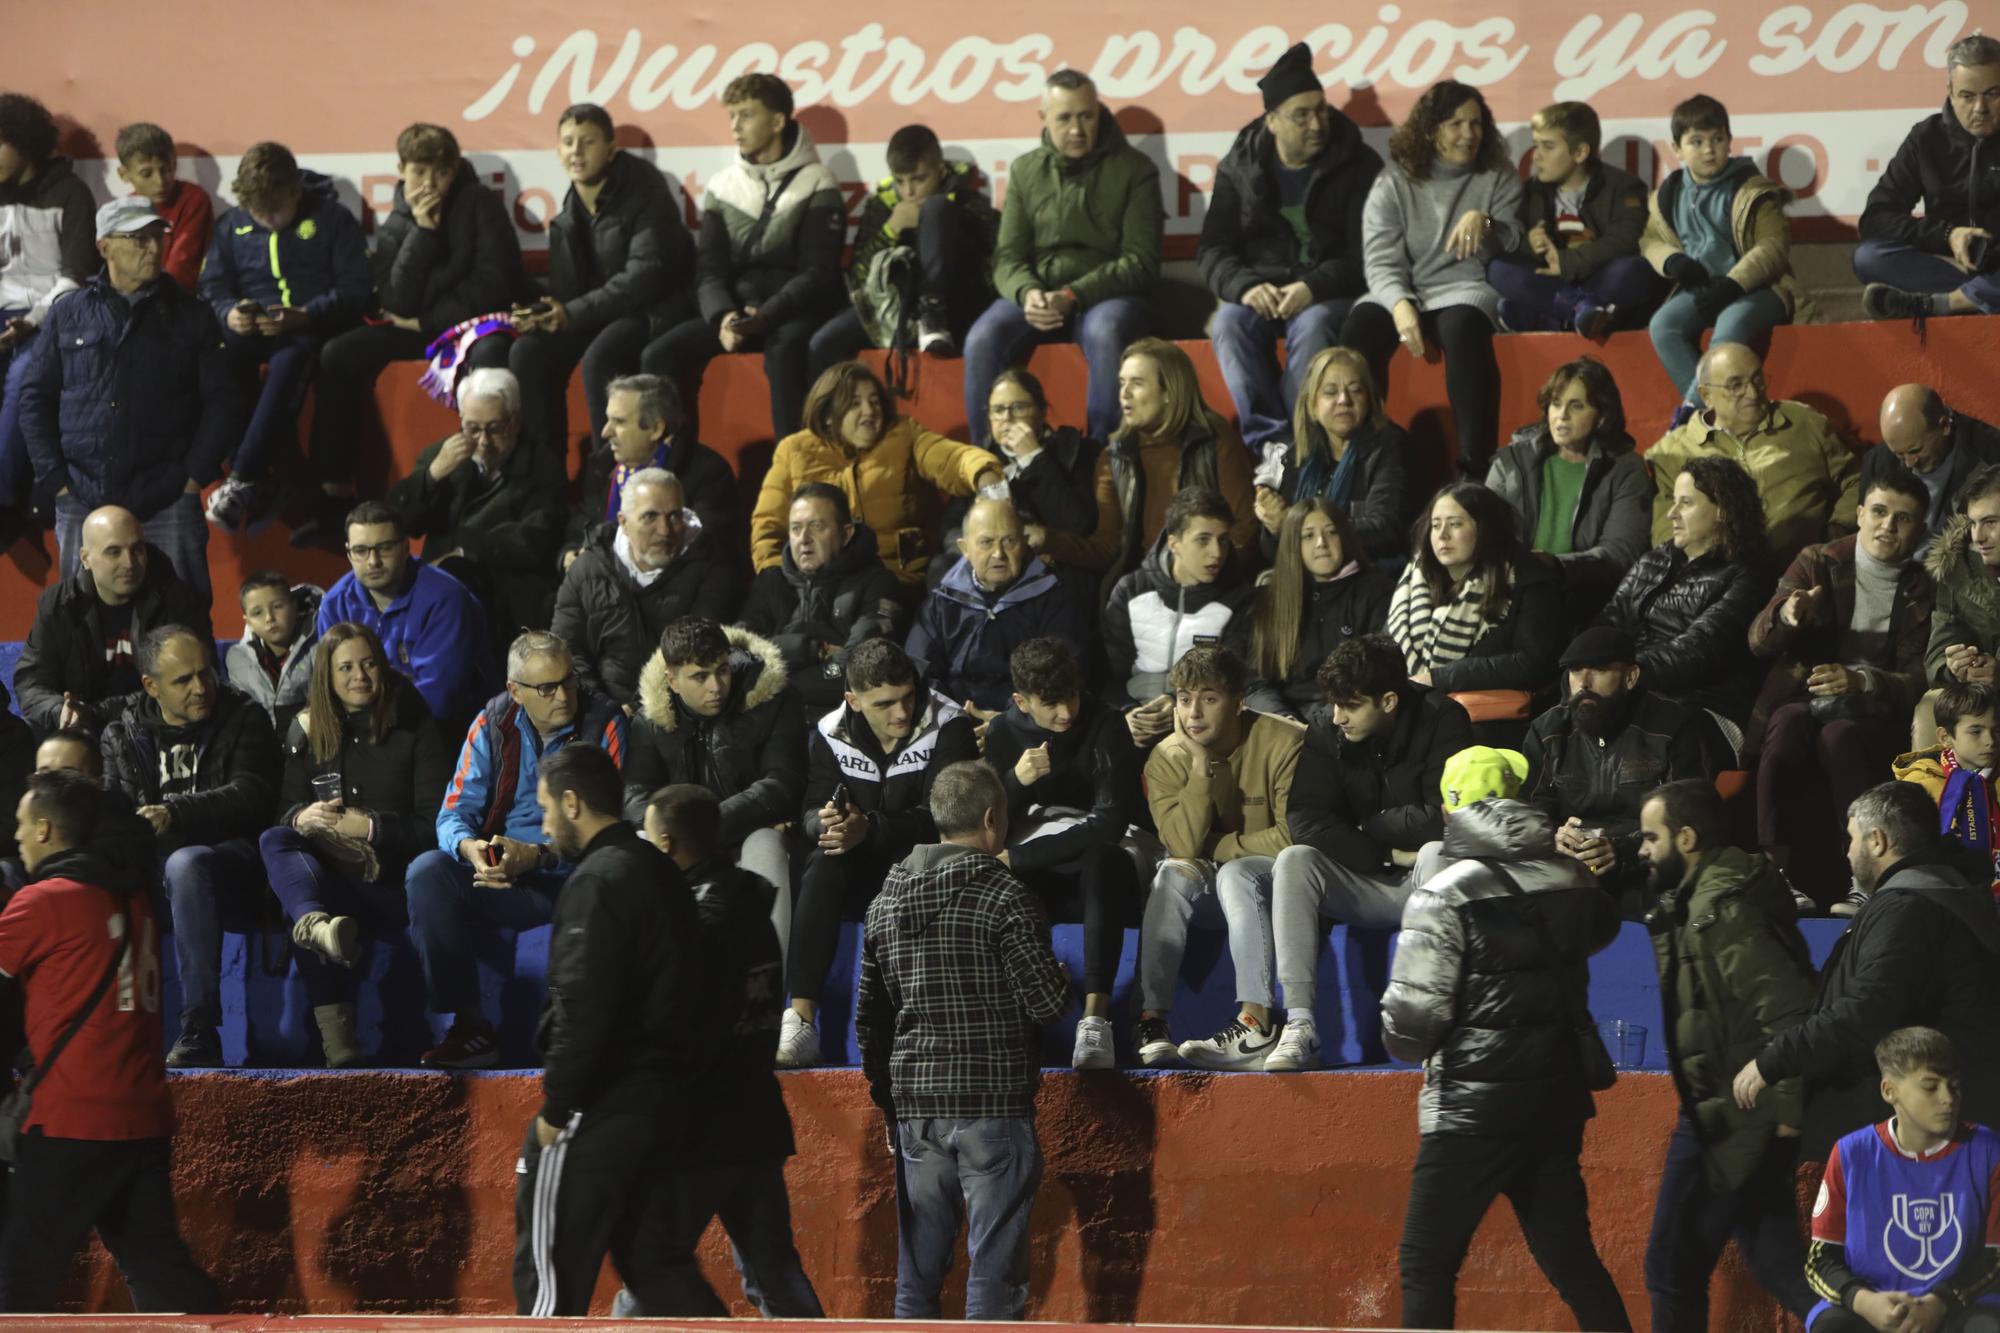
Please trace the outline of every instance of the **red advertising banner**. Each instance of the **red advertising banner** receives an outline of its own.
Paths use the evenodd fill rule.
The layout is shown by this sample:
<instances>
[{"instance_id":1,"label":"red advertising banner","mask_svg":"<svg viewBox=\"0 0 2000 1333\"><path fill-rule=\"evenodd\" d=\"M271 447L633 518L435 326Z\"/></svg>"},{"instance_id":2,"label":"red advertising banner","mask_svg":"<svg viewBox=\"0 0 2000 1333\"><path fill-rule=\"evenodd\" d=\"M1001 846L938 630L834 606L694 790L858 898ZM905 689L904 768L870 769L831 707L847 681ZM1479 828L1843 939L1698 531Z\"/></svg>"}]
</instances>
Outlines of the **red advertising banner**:
<instances>
[{"instance_id":1,"label":"red advertising banner","mask_svg":"<svg viewBox=\"0 0 2000 1333\"><path fill-rule=\"evenodd\" d=\"M1526 117L1549 100L1589 100L1605 119L1608 156L1648 176L1671 168L1666 113L1677 99L1704 90L1729 105L1740 151L1795 190L1795 217L1850 220L1910 124L1943 104L1945 48L1976 27L2000 28L2000 0L1835 4L1751 0L1713 9L1641 0L1606 9L1578 0L1436 0L1432 3L1074 5L1012 0L971 7L899 0L849 7L775 0L756 6L602 0L588 7L491 0L476 6L373 0L342 4L208 0L159 5L99 2L13 5L5 19L8 85L41 97L66 121L66 146L87 166L107 155L119 125L140 118L164 124L190 151L183 170L224 195L236 154L260 138L286 141L307 163L353 184L357 206L387 209L397 131L414 120L444 123L508 198L529 245L565 184L552 153L559 110L577 100L602 102L621 126L621 141L653 158L697 200L703 181L729 159L720 91L738 73L774 70L794 86L802 119L854 196L883 172L881 146L897 127L921 119L1004 188L1005 163L1038 137L1037 102L1046 73L1066 65L1087 69L1133 139L1162 163L1171 231L1197 231L1212 169L1238 128L1260 112L1255 81L1293 40L1309 42L1331 98L1380 142L1422 89L1447 76L1480 86L1523 155ZM102 194L119 192L106 167L97 170Z\"/></svg>"}]
</instances>

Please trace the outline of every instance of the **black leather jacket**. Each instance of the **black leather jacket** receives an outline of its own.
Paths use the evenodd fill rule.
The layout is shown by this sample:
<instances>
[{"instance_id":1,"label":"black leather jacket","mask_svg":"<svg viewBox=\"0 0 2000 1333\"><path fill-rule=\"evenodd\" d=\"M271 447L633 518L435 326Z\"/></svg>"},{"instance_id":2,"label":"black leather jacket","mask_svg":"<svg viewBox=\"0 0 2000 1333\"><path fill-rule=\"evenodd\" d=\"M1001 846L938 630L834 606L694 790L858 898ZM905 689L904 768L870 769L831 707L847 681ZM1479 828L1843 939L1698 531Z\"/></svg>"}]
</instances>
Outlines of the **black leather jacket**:
<instances>
[{"instance_id":1,"label":"black leather jacket","mask_svg":"<svg viewBox=\"0 0 2000 1333\"><path fill-rule=\"evenodd\" d=\"M1644 553L1623 579L1599 620L1633 634L1645 682L1656 693L1715 710L1740 724L1746 718L1758 683L1757 665L1748 648L1748 629L1770 593L1775 578L1762 566L1711 552L1691 561L1669 541Z\"/></svg>"}]
</instances>

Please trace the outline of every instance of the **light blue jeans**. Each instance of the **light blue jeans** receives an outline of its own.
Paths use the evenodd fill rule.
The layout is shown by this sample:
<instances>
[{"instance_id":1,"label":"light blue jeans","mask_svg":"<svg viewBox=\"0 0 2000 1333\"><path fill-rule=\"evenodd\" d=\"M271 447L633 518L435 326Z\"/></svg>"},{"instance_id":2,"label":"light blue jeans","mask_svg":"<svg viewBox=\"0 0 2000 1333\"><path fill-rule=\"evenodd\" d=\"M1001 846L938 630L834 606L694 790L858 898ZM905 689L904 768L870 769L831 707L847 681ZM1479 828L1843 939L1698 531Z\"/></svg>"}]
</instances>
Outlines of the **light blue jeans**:
<instances>
[{"instance_id":1,"label":"light blue jeans","mask_svg":"<svg viewBox=\"0 0 2000 1333\"><path fill-rule=\"evenodd\" d=\"M1023 1319L1028 1298L1030 1218L1041 1175L1042 1160L1032 1118L1023 1116L968 1119L903 1119L898 1122L898 1195L899 1244L895 1318L936 1320L940 1315L939 1297L950 1269L961 1224L966 1226L968 1258L965 1318L968 1322Z\"/></svg>"},{"instance_id":2,"label":"light blue jeans","mask_svg":"<svg viewBox=\"0 0 2000 1333\"><path fill-rule=\"evenodd\" d=\"M1694 386L1701 355L1701 334L1710 324L1696 311L1694 293L1682 291L1664 302L1650 321L1649 332L1657 354L1676 389L1689 402L1698 401ZM1768 287L1749 292L1723 309L1714 322L1713 343L1734 342L1760 347L1775 326L1789 322L1782 299Z\"/></svg>"},{"instance_id":3,"label":"light blue jeans","mask_svg":"<svg viewBox=\"0 0 2000 1333\"><path fill-rule=\"evenodd\" d=\"M1225 863L1170 858L1159 863L1144 909L1139 948L1139 974L1142 1010L1162 1014L1169 1011L1176 995L1188 932L1192 924L1213 930L1218 915L1227 931L1238 1003L1271 1005L1275 970L1272 910L1273 857L1247 856Z\"/></svg>"}]
</instances>

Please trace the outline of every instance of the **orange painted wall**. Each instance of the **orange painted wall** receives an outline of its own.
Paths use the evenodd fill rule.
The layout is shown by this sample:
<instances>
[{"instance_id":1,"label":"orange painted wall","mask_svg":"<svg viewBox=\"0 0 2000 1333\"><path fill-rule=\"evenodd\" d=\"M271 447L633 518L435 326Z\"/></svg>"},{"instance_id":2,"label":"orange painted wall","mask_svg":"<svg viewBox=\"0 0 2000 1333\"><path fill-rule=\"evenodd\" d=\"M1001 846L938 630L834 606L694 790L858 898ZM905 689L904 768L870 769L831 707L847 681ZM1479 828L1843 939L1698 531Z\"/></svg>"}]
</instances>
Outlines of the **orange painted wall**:
<instances>
[{"instance_id":1,"label":"orange painted wall","mask_svg":"<svg viewBox=\"0 0 2000 1333\"><path fill-rule=\"evenodd\" d=\"M1767 366L1774 393L1804 399L1826 414L1855 444L1875 439L1879 400L1888 389L1910 380L1945 386L1954 405L1990 421L2000 420L2000 380L1991 371L2000 358L2000 321L1964 318L1933 321L1922 343L1902 323L1817 325L1777 330ZM1495 340L1502 379L1502 432L1535 418L1537 390L1556 366L1586 352L1607 361L1620 384L1633 437L1645 445L1661 433L1676 401L1644 332L1618 334L1600 347L1568 334L1511 335ZM706 377L701 398L703 438L734 461L747 498L753 497L770 458L768 403L759 357L738 355L719 357ZM454 428L453 416L416 389L417 363L401 363L384 374L376 387L381 429L364 444L358 477L364 493L378 494L403 473L422 448ZM329 553L293 551L280 524L244 538L211 531L210 562L217 598L215 631L230 639L241 633L241 619L231 591L247 572L270 567L326 585L347 571L345 559ZM1420 365L1399 354L1392 363L1388 401L1391 417L1409 426L1434 481L1443 481L1453 446L1442 364L1434 358ZM45 549L21 542L0 556L0 640L24 638L32 621L35 595L49 581L54 539L45 536ZM935 429L963 438L962 361L914 360L915 398L902 409ZM1059 421L1080 422L1085 381L1082 357L1075 348L1038 349L1031 366L1044 379ZM1209 402L1228 416L1230 401L1208 342L1187 342ZM570 418L580 432L587 419L579 379L570 386ZM571 444L571 471L579 466L581 444Z\"/></svg>"},{"instance_id":2,"label":"orange painted wall","mask_svg":"<svg viewBox=\"0 0 2000 1333\"><path fill-rule=\"evenodd\" d=\"M1045 1078L1038 1104L1047 1173L1036 1210L1031 1318L1066 1321L1394 1327L1400 1302L1394 1261L1415 1144L1416 1073L1069 1075ZM239 1311L509 1312L514 1156L539 1094L532 1075L476 1077L371 1073L275 1078L222 1074L176 1077L172 1084L181 1122L176 1190L187 1235ZM885 1318L892 1313L895 1234L892 1175L880 1119L856 1070L784 1075L801 1148L789 1171L799 1248L830 1315ZM1641 1260L1675 1098L1665 1076L1629 1076L1603 1099L1585 1148L1595 1235L1639 1329L1646 1326ZM1572 1327L1528 1255L1504 1206L1482 1228L1460 1282L1460 1326L1491 1329ZM1732 1255L1718 1280L1713 1327L1726 1333L1764 1333L1781 1320ZM79 1273L73 1294L87 1310L126 1308L123 1289L101 1251ZM746 1314L718 1230L703 1250L711 1281ZM614 1288L608 1274L597 1295L604 1310Z\"/></svg>"}]
</instances>

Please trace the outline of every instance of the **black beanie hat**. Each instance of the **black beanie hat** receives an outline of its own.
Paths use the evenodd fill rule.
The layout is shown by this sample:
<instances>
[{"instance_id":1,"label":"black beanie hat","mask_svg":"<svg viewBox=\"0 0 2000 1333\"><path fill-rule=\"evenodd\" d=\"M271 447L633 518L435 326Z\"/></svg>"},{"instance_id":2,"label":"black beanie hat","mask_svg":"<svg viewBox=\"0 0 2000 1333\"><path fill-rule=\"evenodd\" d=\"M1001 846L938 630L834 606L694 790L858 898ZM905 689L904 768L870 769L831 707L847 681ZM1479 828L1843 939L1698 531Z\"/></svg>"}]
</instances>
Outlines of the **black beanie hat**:
<instances>
[{"instance_id":1,"label":"black beanie hat","mask_svg":"<svg viewBox=\"0 0 2000 1333\"><path fill-rule=\"evenodd\" d=\"M1284 52L1258 83L1266 112L1274 110L1291 98L1302 93L1323 91L1323 84L1314 70L1311 52L1305 42L1298 42Z\"/></svg>"}]
</instances>

